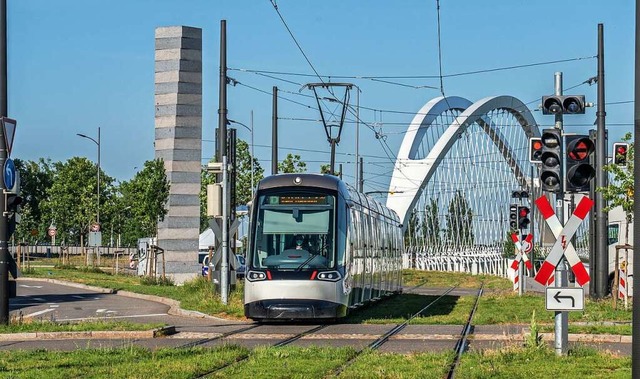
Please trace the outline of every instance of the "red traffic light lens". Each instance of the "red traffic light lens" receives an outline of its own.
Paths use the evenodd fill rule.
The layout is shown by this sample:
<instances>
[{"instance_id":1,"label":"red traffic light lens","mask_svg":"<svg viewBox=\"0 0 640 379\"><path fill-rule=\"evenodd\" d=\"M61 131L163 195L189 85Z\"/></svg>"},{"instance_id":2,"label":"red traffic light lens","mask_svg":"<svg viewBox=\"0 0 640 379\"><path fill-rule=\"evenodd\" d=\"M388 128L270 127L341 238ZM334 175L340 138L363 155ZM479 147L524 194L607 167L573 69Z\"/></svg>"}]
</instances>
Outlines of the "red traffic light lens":
<instances>
[{"instance_id":1,"label":"red traffic light lens","mask_svg":"<svg viewBox=\"0 0 640 379\"><path fill-rule=\"evenodd\" d=\"M519 216L522 217L526 217L530 212L528 208L524 207L519 209Z\"/></svg>"},{"instance_id":2,"label":"red traffic light lens","mask_svg":"<svg viewBox=\"0 0 640 379\"><path fill-rule=\"evenodd\" d=\"M627 150L627 147L623 145L619 145L616 150L616 153L621 155L626 154Z\"/></svg>"},{"instance_id":3,"label":"red traffic light lens","mask_svg":"<svg viewBox=\"0 0 640 379\"><path fill-rule=\"evenodd\" d=\"M542 149L543 146L541 141L537 140L535 140L534 142L533 140L532 146L533 150L538 150Z\"/></svg>"}]
</instances>

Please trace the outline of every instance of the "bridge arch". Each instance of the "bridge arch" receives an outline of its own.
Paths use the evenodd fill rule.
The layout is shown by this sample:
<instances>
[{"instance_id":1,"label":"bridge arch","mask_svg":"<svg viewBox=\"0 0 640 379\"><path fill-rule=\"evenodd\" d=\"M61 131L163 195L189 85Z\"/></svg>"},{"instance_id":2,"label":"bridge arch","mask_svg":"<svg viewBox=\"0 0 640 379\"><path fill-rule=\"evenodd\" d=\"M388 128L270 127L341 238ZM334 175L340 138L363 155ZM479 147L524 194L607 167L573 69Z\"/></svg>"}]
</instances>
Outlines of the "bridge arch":
<instances>
[{"instance_id":1,"label":"bridge arch","mask_svg":"<svg viewBox=\"0 0 640 379\"><path fill-rule=\"evenodd\" d=\"M415 206L423 190L451 148L469 127L477 123L501 153L517 181L523 186L527 183L527 177L507 139L503 136L496 122L486 115L495 110L503 110L513 116L527 137L540 136L539 128L527 106L517 98L510 96L495 96L482 99L474 103L460 97L438 97L426 103L415 116L408 128L398 153L389 187L390 194L387 199L387 206L397 212L405 228L411 211ZM452 121L443 127L434 140L425 157L418 157L418 149L422 139L429 130L434 128L438 119L442 120L442 114L450 113Z\"/></svg>"}]
</instances>

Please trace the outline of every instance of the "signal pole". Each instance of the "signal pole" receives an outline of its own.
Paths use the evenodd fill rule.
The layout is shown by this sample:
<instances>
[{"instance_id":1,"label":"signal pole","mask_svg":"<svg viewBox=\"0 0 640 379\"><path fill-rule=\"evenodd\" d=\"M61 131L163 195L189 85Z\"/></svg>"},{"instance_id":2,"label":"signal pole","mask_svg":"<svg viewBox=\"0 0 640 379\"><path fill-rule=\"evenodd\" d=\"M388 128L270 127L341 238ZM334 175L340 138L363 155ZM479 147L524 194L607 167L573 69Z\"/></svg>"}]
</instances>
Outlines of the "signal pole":
<instances>
[{"instance_id":1,"label":"signal pole","mask_svg":"<svg viewBox=\"0 0 640 379\"><path fill-rule=\"evenodd\" d=\"M604 171L607 153L607 144L605 126L605 101L604 60L603 24L598 24L598 54L597 87L596 136L596 152L595 156L596 168L596 188L603 188L607 186L608 178ZM595 197L595 258L596 267L595 272L596 274L595 281L591 284L596 286L596 297L601 299L606 296L608 284L608 268L609 264L608 251L608 214L602 210L607 205L602 192L596 190Z\"/></svg>"},{"instance_id":2,"label":"signal pole","mask_svg":"<svg viewBox=\"0 0 640 379\"><path fill-rule=\"evenodd\" d=\"M3 213L0 219L0 324L9 325L9 255L7 241L7 217L4 212L6 206L4 192L4 181L0 179L0 209ZM8 117L7 65L7 7L6 0L0 0L0 105L0 116L4 117ZM0 167L4 167L4 164L7 157L7 148L2 128L0 128Z\"/></svg>"},{"instance_id":3,"label":"signal pole","mask_svg":"<svg viewBox=\"0 0 640 379\"><path fill-rule=\"evenodd\" d=\"M563 113L559 112L555 114L555 128L559 130L561 138L560 143L560 154L561 160L560 164L559 185L559 190L556 196L556 214L563 224L566 222L564 215L564 188L565 184L564 155L563 120ZM555 331L554 336L554 346L556 355L565 355L568 347L568 311L556 311L554 318ZM568 287L568 279L566 261L564 256L556 267L555 276L555 287ZM554 78L555 96L562 96L563 92L562 81L562 72L556 72Z\"/></svg>"}]
</instances>

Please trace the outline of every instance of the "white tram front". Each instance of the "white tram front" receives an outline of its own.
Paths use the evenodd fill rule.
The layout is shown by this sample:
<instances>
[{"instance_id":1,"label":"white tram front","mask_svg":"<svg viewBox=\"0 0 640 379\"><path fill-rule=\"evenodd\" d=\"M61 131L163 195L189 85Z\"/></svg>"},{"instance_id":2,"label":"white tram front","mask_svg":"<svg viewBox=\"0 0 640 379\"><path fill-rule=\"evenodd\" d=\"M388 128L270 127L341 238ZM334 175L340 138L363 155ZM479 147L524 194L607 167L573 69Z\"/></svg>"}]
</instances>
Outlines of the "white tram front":
<instances>
[{"instance_id":1,"label":"white tram front","mask_svg":"<svg viewBox=\"0 0 640 379\"><path fill-rule=\"evenodd\" d=\"M346 316L350 310L370 301L401 290L401 261L402 241L399 220L395 213L364 195L349 189L339 178L329 175L303 174L280 174L263 179L258 186L251 213L251 231L245 278L245 316L257 320L334 319Z\"/></svg>"}]
</instances>

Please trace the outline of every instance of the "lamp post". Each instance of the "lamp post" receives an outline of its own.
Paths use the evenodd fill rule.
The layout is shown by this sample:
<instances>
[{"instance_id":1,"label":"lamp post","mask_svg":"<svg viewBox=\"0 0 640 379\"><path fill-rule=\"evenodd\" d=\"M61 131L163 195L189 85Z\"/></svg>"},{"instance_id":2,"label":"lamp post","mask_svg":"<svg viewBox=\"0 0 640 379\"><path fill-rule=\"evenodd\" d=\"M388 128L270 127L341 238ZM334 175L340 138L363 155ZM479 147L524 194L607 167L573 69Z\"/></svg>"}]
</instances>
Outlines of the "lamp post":
<instances>
[{"instance_id":1,"label":"lamp post","mask_svg":"<svg viewBox=\"0 0 640 379\"><path fill-rule=\"evenodd\" d=\"M240 122L234 120L228 119L227 122L235 124L240 125L244 127L251 132L251 141L250 145L251 151L251 157L250 161L251 165L251 198L253 199L255 189L254 188L254 139L253 116L253 111L251 111L251 126L250 128L244 124Z\"/></svg>"},{"instance_id":2,"label":"lamp post","mask_svg":"<svg viewBox=\"0 0 640 379\"><path fill-rule=\"evenodd\" d=\"M96 221L99 226L100 222L100 127L98 127L98 131L97 140L84 134L77 133L78 136L88 139L92 141L96 144L98 149L97 162L97 214Z\"/></svg>"}]
</instances>

